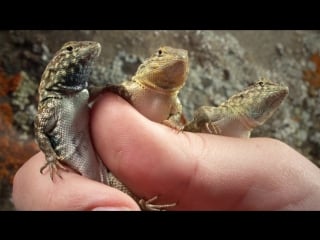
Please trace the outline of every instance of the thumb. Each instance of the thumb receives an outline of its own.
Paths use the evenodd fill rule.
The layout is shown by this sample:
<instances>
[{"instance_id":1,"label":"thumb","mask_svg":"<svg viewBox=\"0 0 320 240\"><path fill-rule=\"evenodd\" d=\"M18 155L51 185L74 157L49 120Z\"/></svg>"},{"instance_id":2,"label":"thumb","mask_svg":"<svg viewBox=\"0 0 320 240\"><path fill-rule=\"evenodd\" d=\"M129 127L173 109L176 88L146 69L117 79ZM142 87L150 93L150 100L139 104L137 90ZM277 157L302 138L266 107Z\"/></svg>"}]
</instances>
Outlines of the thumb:
<instances>
[{"instance_id":1,"label":"thumb","mask_svg":"<svg viewBox=\"0 0 320 240\"><path fill-rule=\"evenodd\" d=\"M91 128L94 144L102 159L114 175L118 178L132 191L138 196L147 200L155 196L159 196L157 204L177 203L176 209L204 209L208 210L217 209L276 209L293 206L291 201L300 201L310 190L310 186L319 186L320 173L318 168L301 155L280 141L264 138L241 139L197 133L182 132L180 133L161 124L150 121L138 112L129 104L120 97L111 93L107 93L99 98L92 109L92 121ZM306 171L310 172L301 177L300 173Z\"/></svg>"}]
</instances>

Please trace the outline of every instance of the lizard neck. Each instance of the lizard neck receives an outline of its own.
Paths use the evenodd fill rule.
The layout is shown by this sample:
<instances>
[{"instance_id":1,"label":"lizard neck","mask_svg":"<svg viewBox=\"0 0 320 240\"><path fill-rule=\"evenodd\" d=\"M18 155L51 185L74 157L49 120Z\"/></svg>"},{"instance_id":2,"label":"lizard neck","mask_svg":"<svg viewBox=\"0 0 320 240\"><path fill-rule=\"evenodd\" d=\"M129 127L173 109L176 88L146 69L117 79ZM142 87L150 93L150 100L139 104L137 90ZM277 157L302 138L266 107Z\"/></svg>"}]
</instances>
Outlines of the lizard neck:
<instances>
[{"instance_id":1,"label":"lizard neck","mask_svg":"<svg viewBox=\"0 0 320 240\"><path fill-rule=\"evenodd\" d=\"M133 81L135 82L143 88L146 88L151 90L155 92L160 94L165 95L171 96L176 95L182 86L181 86L174 88L166 88L168 89L162 88L149 81L145 80L138 79L135 77L133 77L132 80Z\"/></svg>"},{"instance_id":2,"label":"lizard neck","mask_svg":"<svg viewBox=\"0 0 320 240\"><path fill-rule=\"evenodd\" d=\"M248 116L245 112L235 110L234 108L231 108L233 113L234 113L234 116L238 116L235 118L237 118L244 128L248 130L249 131L253 130L256 126L257 128L257 122L253 119L249 117Z\"/></svg>"}]
</instances>

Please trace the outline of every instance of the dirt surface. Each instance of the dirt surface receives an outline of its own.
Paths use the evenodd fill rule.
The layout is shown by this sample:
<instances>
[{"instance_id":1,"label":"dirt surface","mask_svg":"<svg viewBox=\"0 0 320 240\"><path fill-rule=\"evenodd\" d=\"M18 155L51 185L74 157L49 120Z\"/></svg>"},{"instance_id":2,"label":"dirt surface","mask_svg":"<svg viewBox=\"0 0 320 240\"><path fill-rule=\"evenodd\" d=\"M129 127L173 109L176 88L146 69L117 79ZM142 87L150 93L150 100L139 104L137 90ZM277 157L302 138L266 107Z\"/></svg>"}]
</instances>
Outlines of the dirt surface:
<instances>
[{"instance_id":1,"label":"dirt surface","mask_svg":"<svg viewBox=\"0 0 320 240\"><path fill-rule=\"evenodd\" d=\"M276 82L281 82L289 86L289 95L279 110L264 125L253 132L253 137L262 136L276 138L285 142L303 154L316 164L320 166L320 50L320 31L133 31L98 31L86 30L82 31L0 31L0 99L0 209L7 210L13 209L10 199L12 178L17 169L31 156L39 150L34 140L33 129L33 122L36 112L38 96L37 89L44 68L53 55L66 41L75 40L91 40L100 42L102 46L101 56L95 65L91 84L97 86L110 82L117 83L130 78L135 72L139 64L161 45L168 45L173 47L188 49L190 58L190 70L187 82L180 95L186 117L191 120L193 110L202 105L217 105L235 93L241 90L260 77L266 77Z\"/></svg>"}]
</instances>

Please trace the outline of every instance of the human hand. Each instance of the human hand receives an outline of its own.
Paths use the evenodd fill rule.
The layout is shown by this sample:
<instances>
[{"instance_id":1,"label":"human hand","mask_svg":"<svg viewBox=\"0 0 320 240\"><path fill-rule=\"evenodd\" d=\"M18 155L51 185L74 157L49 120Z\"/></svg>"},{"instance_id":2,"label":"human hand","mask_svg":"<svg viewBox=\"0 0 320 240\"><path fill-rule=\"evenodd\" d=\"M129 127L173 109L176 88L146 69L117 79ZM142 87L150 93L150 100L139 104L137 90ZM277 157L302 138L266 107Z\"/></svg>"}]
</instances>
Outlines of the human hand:
<instances>
[{"instance_id":1,"label":"human hand","mask_svg":"<svg viewBox=\"0 0 320 240\"><path fill-rule=\"evenodd\" d=\"M184 132L179 133L161 124L150 121L139 113L123 99L113 94L109 93L103 96L95 103L91 117L91 132L94 145L102 160L115 175L136 194L146 200L158 195L157 204L177 202L177 206L167 210L303 210L320 209L320 170L310 161L282 142L267 138L258 138L242 139L205 134ZM108 210L138 210L138 205L127 195L106 185L91 180L72 172L61 172L63 179L56 178L54 184L47 174L41 175L39 171L45 160L43 153L38 153L25 163L19 170L14 178L13 193L13 200L17 210L87 210L104 208Z\"/></svg>"}]
</instances>

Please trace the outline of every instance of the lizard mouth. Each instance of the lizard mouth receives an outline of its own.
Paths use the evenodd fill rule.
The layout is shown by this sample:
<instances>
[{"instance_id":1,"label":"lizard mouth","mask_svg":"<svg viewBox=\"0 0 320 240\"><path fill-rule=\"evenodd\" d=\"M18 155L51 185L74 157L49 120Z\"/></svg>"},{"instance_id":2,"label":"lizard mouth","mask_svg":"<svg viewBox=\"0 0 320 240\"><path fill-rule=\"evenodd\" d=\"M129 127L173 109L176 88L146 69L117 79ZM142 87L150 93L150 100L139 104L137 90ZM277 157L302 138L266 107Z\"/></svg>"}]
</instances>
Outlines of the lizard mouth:
<instances>
[{"instance_id":1,"label":"lizard mouth","mask_svg":"<svg viewBox=\"0 0 320 240\"><path fill-rule=\"evenodd\" d=\"M261 98L256 100L254 105L252 106L247 110L248 114L250 120L248 126L252 126L254 127L260 125L261 125L277 110L279 105L283 102L284 98L288 95L288 88L284 86L282 89L276 89L268 91L265 91L264 97Z\"/></svg>"},{"instance_id":2,"label":"lizard mouth","mask_svg":"<svg viewBox=\"0 0 320 240\"><path fill-rule=\"evenodd\" d=\"M285 87L281 90L276 92L270 96L268 101L267 101L270 107L275 108L281 104L283 100L288 94L288 89L289 88Z\"/></svg>"},{"instance_id":3,"label":"lizard mouth","mask_svg":"<svg viewBox=\"0 0 320 240\"><path fill-rule=\"evenodd\" d=\"M85 65L87 63L91 61L99 56L101 52L101 47L99 43L95 44L91 44L93 45L87 48L88 49L83 49L81 53L78 55L81 55L82 56L79 61L80 62Z\"/></svg>"}]
</instances>

